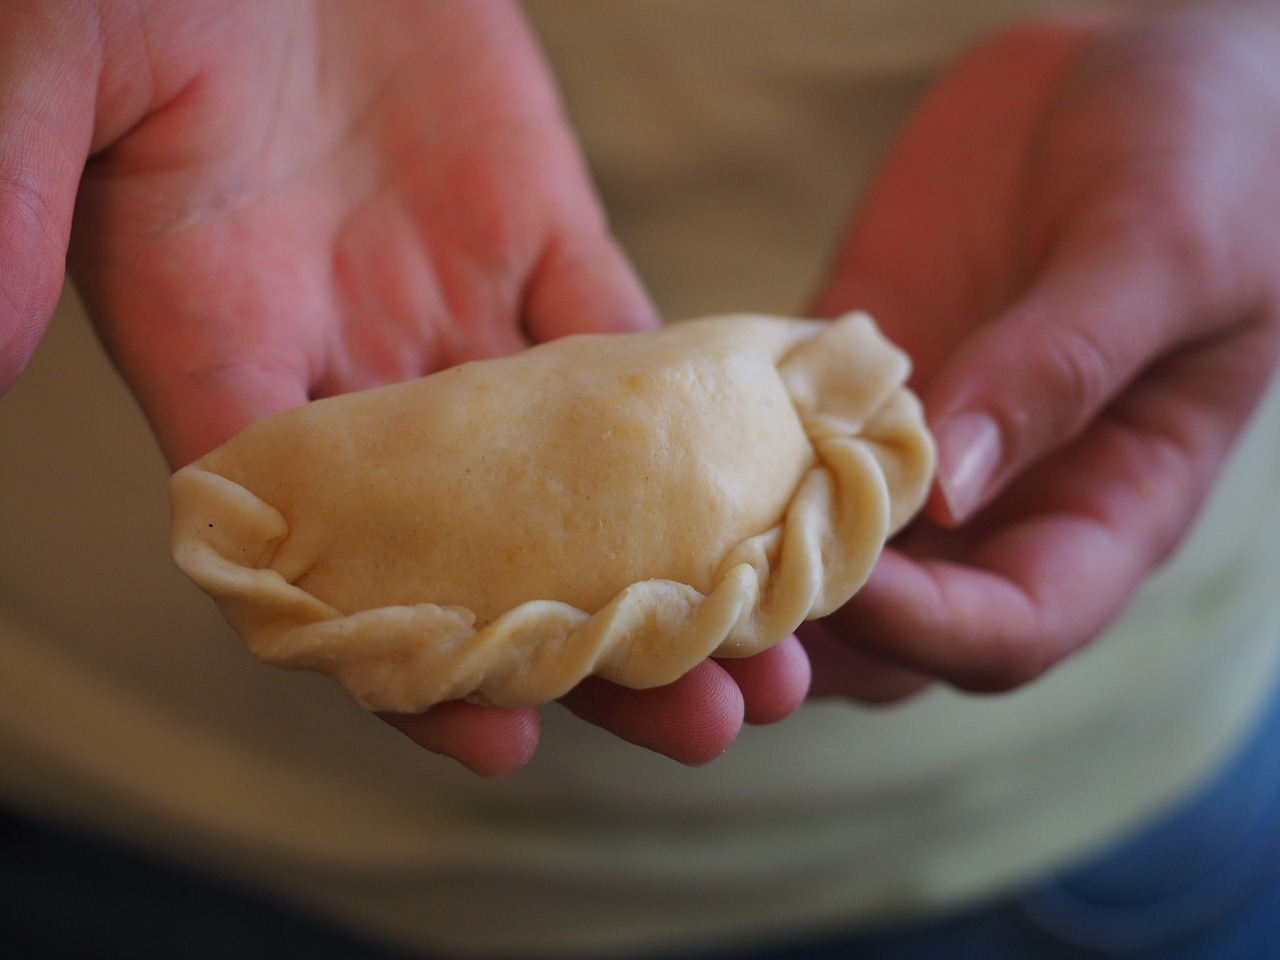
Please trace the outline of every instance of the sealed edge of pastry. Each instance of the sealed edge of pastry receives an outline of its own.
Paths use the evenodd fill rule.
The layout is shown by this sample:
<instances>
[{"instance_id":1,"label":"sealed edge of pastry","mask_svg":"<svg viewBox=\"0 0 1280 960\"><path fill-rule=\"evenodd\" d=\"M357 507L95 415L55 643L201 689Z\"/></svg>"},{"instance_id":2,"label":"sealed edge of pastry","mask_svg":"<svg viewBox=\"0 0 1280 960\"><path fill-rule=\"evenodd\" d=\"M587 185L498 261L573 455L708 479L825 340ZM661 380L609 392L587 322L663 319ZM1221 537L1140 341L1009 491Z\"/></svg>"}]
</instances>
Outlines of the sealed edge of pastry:
<instances>
[{"instance_id":1,"label":"sealed edge of pastry","mask_svg":"<svg viewBox=\"0 0 1280 960\"><path fill-rule=\"evenodd\" d=\"M676 337L687 324L775 323L789 339L774 368L794 407L813 454L778 522L767 529L745 530L704 589L665 578L619 583L612 599L600 609L584 610L553 598L525 601L484 624L464 605L434 603L428 582L416 602L342 611L289 580L270 565L279 545L293 534L283 512L242 485L210 469L206 456L171 477L172 553L179 567L217 603L223 615L257 657L276 666L329 673L361 706L404 714L455 698L508 707L552 702L592 674L632 688L654 687L674 681L708 657L747 657L780 642L805 620L824 616L847 602L867 579L887 540L921 509L932 481L935 453L919 401L906 386L911 362L862 312L828 322L739 315L676 323L655 332L587 337ZM582 542L583 563L590 563L591 542ZM532 349L554 352L560 340ZM324 516L294 520L324 524ZM478 362L504 365L513 357Z\"/></svg>"}]
</instances>

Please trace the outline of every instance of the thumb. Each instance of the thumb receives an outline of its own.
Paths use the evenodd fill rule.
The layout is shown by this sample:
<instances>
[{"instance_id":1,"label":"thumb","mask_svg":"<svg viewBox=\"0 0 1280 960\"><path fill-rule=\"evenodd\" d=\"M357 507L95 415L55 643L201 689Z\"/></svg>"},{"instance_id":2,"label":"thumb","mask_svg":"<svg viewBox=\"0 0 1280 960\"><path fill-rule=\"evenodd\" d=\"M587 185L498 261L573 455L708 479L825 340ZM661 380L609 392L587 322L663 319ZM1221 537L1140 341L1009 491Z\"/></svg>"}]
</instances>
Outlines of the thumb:
<instances>
[{"instance_id":1,"label":"thumb","mask_svg":"<svg viewBox=\"0 0 1280 960\"><path fill-rule=\"evenodd\" d=\"M61 291L77 187L93 134L99 46L87 18L70 9L51 14L42 0L4 4L0 11L0 393L4 392L25 368L49 322Z\"/></svg>"},{"instance_id":2,"label":"thumb","mask_svg":"<svg viewBox=\"0 0 1280 960\"><path fill-rule=\"evenodd\" d=\"M527 332L536 343L575 333L594 332L627 332L654 328L659 322L657 312L628 258L607 231L602 229L577 233L551 246L530 278L523 319Z\"/></svg>"},{"instance_id":3,"label":"thumb","mask_svg":"<svg viewBox=\"0 0 1280 960\"><path fill-rule=\"evenodd\" d=\"M1209 314L1194 307L1187 276L1178 271L1179 259L1161 254L1156 244L1132 236L1064 246L1017 301L958 345L931 383L925 397L939 452L938 489L927 510L936 521L954 523L964 521L1028 466L1078 436L1115 397L1159 356L1199 334L1192 318Z\"/></svg>"},{"instance_id":4,"label":"thumb","mask_svg":"<svg viewBox=\"0 0 1280 960\"><path fill-rule=\"evenodd\" d=\"M262 365L244 363L217 367L197 373L187 373L171 379L162 375L154 377L132 376L130 382L170 467L176 470L218 446L255 421L308 402L307 377Z\"/></svg>"}]
</instances>

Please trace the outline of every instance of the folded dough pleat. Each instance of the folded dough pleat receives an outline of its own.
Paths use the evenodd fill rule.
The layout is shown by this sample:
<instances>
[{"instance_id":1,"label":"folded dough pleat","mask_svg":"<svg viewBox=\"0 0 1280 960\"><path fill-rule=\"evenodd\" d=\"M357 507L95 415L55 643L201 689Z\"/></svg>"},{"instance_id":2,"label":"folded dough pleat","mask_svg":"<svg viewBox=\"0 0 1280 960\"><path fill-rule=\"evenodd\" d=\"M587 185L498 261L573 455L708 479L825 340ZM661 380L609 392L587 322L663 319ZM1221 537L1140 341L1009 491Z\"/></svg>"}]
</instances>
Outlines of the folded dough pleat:
<instances>
[{"instance_id":1,"label":"folded dough pleat","mask_svg":"<svg viewBox=\"0 0 1280 960\"><path fill-rule=\"evenodd\" d=\"M745 657L777 644L801 623L837 609L863 585L886 540L920 508L932 477L933 451L918 401L904 387L910 363L861 313L828 323L742 315L681 323L650 334L571 336L504 359L478 362L408 383L316 402L256 424L172 478L173 552L178 565L213 598L252 651L267 663L330 673L361 705L406 713L458 698L509 706L548 703L592 674L638 689L673 682L708 656Z\"/></svg>"}]
</instances>

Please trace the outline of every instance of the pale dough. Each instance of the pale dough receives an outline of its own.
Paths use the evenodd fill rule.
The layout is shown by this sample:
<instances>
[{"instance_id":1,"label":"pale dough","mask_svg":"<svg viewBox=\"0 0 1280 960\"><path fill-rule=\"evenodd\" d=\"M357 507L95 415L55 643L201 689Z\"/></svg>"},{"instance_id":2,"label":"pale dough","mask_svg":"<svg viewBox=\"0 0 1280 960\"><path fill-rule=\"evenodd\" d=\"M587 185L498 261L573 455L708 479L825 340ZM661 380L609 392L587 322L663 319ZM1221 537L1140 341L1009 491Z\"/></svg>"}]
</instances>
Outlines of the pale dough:
<instances>
[{"instance_id":1,"label":"pale dough","mask_svg":"<svg viewBox=\"0 0 1280 960\"><path fill-rule=\"evenodd\" d=\"M501 359L469 363L414 381L316 401L259 422L172 477L173 553L178 565L213 598L256 656L272 664L331 673L357 701L372 709L406 713L456 698L510 706L552 701L593 673L632 688L669 684L708 656L745 657L780 642L802 621L837 609L863 584L887 538L920 509L931 479L934 453L917 400L904 386L910 363L861 313L830 322L738 315L678 323L649 334L571 336Z\"/></svg>"}]
</instances>

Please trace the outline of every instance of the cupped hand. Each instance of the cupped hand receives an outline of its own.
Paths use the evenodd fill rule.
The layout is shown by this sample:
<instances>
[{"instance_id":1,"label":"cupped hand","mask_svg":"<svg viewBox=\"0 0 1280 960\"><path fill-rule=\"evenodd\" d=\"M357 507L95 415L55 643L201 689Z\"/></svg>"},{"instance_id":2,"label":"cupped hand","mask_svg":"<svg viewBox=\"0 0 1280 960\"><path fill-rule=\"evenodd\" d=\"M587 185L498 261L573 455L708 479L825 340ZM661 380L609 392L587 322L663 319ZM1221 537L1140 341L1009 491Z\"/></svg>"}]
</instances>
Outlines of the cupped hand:
<instances>
[{"instance_id":1,"label":"cupped hand","mask_svg":"<svg viewBox=\"0 0 1280 960\"><path fill-rule=\"evenodd\" d=\"M924 517L892 545L855 601L804 634L814 665L814 692L893 701L940 680L971 690L1004 690L1032 679L1100 634L1187 530L1277 363L1280 330L1280 17L1273 4L1215 3L1142 19L1057 19L1020 26L981 45L943 77L892 149L850 228L817 308L826 314L868 308L917 361L914 378L939 444L940 478Z\"/></svg>"},{"instance_id":2,"label":"cupped hand","mask_svg":"<svg viewBox=\"0 0 1280 960\"><path fill-rule=\"evenodd\" d=\"M1 10L0 221L0 375L7 387L41 335L61 281L63 252L99 334L145 411L172 466L189 462L259 418L322 396L400 380L573 332L640 329L656 323L653 308L609 232L541 57L515 7L499 0L403 0L372 5L336 0L146 0L133 4L20 0ZM581 714L642 745L693 763L723 751L746 720L789 713L803 697L808 662L793 640L768 658L774 669L707 663L673 687L639 693L592 683L567 701ZM537 712L451 704L414 717L389 718L418 742L488 774L523 765L538 742Z\"/></svg>"}]
</instances>

